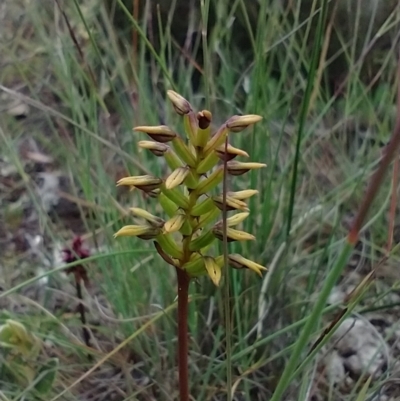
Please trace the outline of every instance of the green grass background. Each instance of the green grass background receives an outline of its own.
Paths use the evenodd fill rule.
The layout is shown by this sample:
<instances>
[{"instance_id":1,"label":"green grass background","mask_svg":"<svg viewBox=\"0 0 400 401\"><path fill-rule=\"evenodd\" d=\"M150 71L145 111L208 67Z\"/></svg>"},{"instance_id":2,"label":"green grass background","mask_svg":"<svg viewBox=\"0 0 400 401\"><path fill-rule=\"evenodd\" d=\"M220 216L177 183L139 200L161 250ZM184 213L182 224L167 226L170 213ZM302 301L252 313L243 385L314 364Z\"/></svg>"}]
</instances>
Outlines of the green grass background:
<instances>
[{"instance_id":1,"label":"green grass background","mask_svg":"<svg viewBox=\"0 0 400 401\"><path fill-rule=\"evenodd\" d=\"M309 346L338 307L327 307L320 295L343 247L346 230L342 221L355 213L364 193L365 186L380 157L381 146L389 140L395 114L395 53L390 50L373 53L382 70L372 89L363 58L349 37L343 36L331 59L321 59L331 14L322 12L329 2L324 1L305 4L305 10L315 18L305 18L303 8L286 14L275 2L262 2L256 15L244 0L212 2L202 1L193 18L211 29L196 38L197 58L203 61L196 91L192 86L195 56L183 57L171 32L180 32L173 17L178 2L170 2L168 18L152 13L153 27L149 32L147 20L135 20L120 0L111 3L111 8L99 1L73 2L67 4L23 2L7 5L21 10L15 26L9 27L14 36L0 44L4 62L0 73L1 91L30 105L32 115L25 124L3 113L0 120L1 155L17 168L21 185L38 209L41 229L54 243L71 241L69 230L64 230L40 208L34 186L18 154L18 142L27 135L35 140L72 180L74 196L96 205L80 212L85 232L102 246L102 256L90 263L89 271L120 321L109 328L106 323L99 330L114 347L133 335L126 347L134 354L143 374L151 378L149 385L140 387L130 376L124 378L129 390L126 399L148 399L155 387L158 400L172 400L176 385L175 358L176 328L173 311L159 315L149 330L142 331L143 325L154 314L175 302L175 273L156 255L151 245L135 239L113 240L113 233L129 220L120 210L134 204L156 212L157 204L136 194L119 194L114 184L120 173L135 175L150 171L157 176L166 174L161 161L137 149L136 142L144 137L131 131L134 125L164 123L180 129L180 123L166 99L166 89L173 88L186 97L197 109L210 108L217 126L233 114L260 113L264 119L253 128L232 136L232 144L247 151L253 160L269 166L230 183L232 189L258 188L260 194L250 202L251 213L244 227L258 239L251 243L234 245L229 248L272 268L267 282L242 271L230 272L232 328L227 334L224 329L223 292L206 279L192 285L190 317L190 373L192 393L198 401L226 393L225 337L231 337L233 381L238 399L253 400L306 399L318 365L315 356L293 374L306 357ZM40 337L50 339L60 351L60 368L53 390L44 399L81 400L75 388L67 388L91 366L81 348L69 340L61 331L62 316L50 317L38 308L29 314L12 315ZM368 245L365 257L373 266L383 253L388 231L387 213L391 191L389 178L368 217ZM365 41L364 46L393 29L398 20L393 12L378 28L370 21L364 31L361 11L353 17ZM342 60L340 65L347 83L338 97L329 88L329 64L335 62L335 54ZM315 305L325 308L322 320L317 317L307 332L297 360L289 359ZM30 399L22 387L4 385L0 394L6 400ZM3 268L21 269L23 256L13 255ZM376 284L362 305L373 306L380 293ZM346 397L354 401L363 384L361 379ZM335 390L326 385L323 399L336 399ZM7 292L16 294L26 282L22 279ZM278 386L281 374L289 365L293 369ZM324 69L318 91L314 95L319 69ZM138 34L138 48L133 47L132 31ZM274 389L288 390L284 399ZM118 25L113 24L113 12L118 12ZM380 385L379 381L371 386L370 393ZM156 40L150 36L157 25Z\"/></svg>"}]
</instances>

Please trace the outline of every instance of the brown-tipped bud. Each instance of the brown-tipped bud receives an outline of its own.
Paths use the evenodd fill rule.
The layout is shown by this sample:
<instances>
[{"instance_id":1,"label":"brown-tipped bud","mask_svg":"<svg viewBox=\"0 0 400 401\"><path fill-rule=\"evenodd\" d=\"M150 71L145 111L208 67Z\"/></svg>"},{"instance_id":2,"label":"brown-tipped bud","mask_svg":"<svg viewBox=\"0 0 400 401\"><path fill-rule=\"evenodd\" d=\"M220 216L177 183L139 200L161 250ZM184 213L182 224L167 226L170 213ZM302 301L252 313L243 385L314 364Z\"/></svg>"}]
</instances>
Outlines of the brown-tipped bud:
<instances>
[{"instance_id":1,"label":"brown-tipped bud","mask_svg":"<svg viewBox=\"0 0 400 401\"><path fill-rule=\"evenodd\" d=\"M226 121L226 125L228 129L232 132L239 132L243 130L249 126L254 124L262 120L262 117L258 115L245 115L241 116L235 115Z\"/></svg>"},{"instance_id":2,"label":"brown-tipped bud","mask_svg":"<svg viewBox=\"0 0 400 401\"><path fill-rule=\"evenodd\" d=\"M245 258L242 256L238 254L231 254L229 255L228 256L228 262L230 266L236 269L241 269L245 268L249 269L253 271L259 275L262 276L262 271L268 270L265 267L250 260Z\"/></svg>"},{"instance_id":3,"label":"brown-tipped bud","mask_svg":"<svg viewBox=\"0 0 400 401\"><path fill-rule=\"evenodd\" d=\"M155 156L160 157L164 156L165 153L170 149L169 146L164 144L164 143L149 141L140 141L139 140L138 145L140 148L150 150Z\"/></svg>"},{"instance_id":4,"label":"brown-tipped bud","mask_svg":"<svg viewBox=\"0 0 400 401\"><path fill-rule=\"evenodd\" d=\"M240 241L254 240L255 238L252 234L242 231L227 227L227 242ZM218 224L213 227L212 231L214 235L218 240L223 241L224 237L223 234L223 230L222 225Z\"/></svg>"},{"instance_id":5,"label":"brown-tipped bud","mask_svg":"<svg viewBox=\"0 0 400 401\"><path fill-rule=\"evenodd\" d=\"M145 225L129 225L121 228L118 232L114 234L114 237L127 236L132 236L137 237L143 239L154 239L157 235L161 233L161 229L157 227Z\"/></svg>"},{"instance_id":6,"label":"brown-tipped bud","mask_svg":"<svg viewBox=\"0 0 400 401\"><path fill-rule=\"evenodd\" d=\"M247 211L249 210L246 203L240 200L239 200L227 195L226 198L226 209L227 211L238 210ZM218 209L223 210L223 195L219 195L212 198L214 203L217 207Z\"/></svg>"},{"instance_id":7,"label":"brown-tipped bud","mask_svg":"<svg viewBox=\"0 0 400 401\"><path fill-rule=\"evenodd\" d=\"M206 110L203 110L197 113L198 124L199 128L203 130L208 128L210 126L212 119L212 114L210 111Z\"/></svg>"},{"instance_id":8,"label":"brown-tipped bud","mask_svg":"<svg viewBox=\"0 0 400 401\"><path fill-rule=\"evenodd\" d=\"M170 127L163 125L159 125L161 126L142 126L134 127L133 130L136 131L145 133L151 137L154 141L162 143L166 143L171 141L178 135L173 131L169 128Z\"/></svg>"},{"instance_id":9,"label":"brown-tipped bud","mask_svg":"<svg viewBox=\"0 0 400 401\"><path fill-rule=\"evenodd\" d=\"M243 200L248 199L253 196L258 194L259 193L258 190L248 189L246 190L239 191L235 192L228 192L226 195L238 200Z\"/></svg>"},{"instance_id":10,"label":"brown-tipped bud","mask_svg":"<svg viewBox=\"0 0 400 401\"><path fill-rule=\"evenodd\" d=\"M142 176L137 176L125 177L121 179L117 182L117 186L126 186L135 187L147 193L149 193L155 190L160 187L163 181L161 179L148 175L144 175Z\"/></svg>"},{"instance_id":11,"label":"brown-tipped bud","mask_svg":"<svg viewBox=\"0 0 400 401\"><path fill-rule=\"evenodd\" d=\"M238 213L226 219L226 223L227 227L237 226L238 225L246 219L249 215L249 213L247 212L241 212L243 213ZM219 226L223 227L222 226L223 224L223 220L220 220L214 225Z\"/></svg>"},{"instance_id":12,"label":"brown-tipped bud","mask_svg":"<svg viewBox=\"0 0 400 401\"><path fill-rule=\"evenodd\" d=\"M229 144L228 144L227 148L227 152L225 152L225 145L223 145L219 147L215 150L216 155L222 160L225 161L229 161L233 159L238 156L249 157L248 153L243 150L234 147Z\"/></svg>"},{"instance_id":13,"label":"brown-tipped bud","mask_svg":"<svg viewBox=\"0 0 400 401\"><path fill-rule=\"evenodd\" d=\"M136 216L144 219L149 222L152 226L160 228L164 226L165 222L163 219L156 216L143 209L134 207L129 210Z\"/></svg>"},{"instance_id":14,"label":"brown-tipped bud","mask_svg":"<svg viewBox=\"0 0 400 401\"><path fill-rule=\"evenodd\" d=\"M192 110L192 108L189 102L183 97L174 91L168 89L167 94L174 108L177 113L178 114L182 116L188 113Z\"/></svg>"},{"instance_id":15,"label":"brown-tipped bud","mask_svg":"<svg viewBox=\"0 0 400 401\"><path fill-rule=\"evenodd\" d=\"M253 162L245 163L235 161L231 161L227 163L227 170L229 174L235 176L239 176L244 174L251 170L266 167L266 164Z\"/></svg>"}]
</instances>

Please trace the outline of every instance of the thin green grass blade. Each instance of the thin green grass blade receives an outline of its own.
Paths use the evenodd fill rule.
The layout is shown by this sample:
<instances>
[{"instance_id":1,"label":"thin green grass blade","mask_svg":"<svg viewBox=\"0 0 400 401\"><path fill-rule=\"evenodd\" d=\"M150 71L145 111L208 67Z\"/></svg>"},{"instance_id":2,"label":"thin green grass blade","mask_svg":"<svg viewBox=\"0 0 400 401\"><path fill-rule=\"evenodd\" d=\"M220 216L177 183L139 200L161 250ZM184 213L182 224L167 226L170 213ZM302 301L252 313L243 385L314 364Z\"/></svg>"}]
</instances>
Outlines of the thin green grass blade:
<instances>
[{"instance_id":1,"label":"thin green grass blade","mask_svg":"<svg viewBox=\"0 0 400 401\"><path fill-rule=\"evenodd\" d=\"M323 286L316 302L307 319L307 322L303 328L282 374L276 388L270 401L276 401L281 400L284 393L291 381L292 376L298 364L298 362L320 320L321 315L329 296L341 273L345 267L353 249L353 245L347 242L346 242L340 255L326 278Z\"/></svg>"},{"instance_id":2,"label":"thin green grass blade","mask_svg":"<svg viewBox=\"0 0 400 401\"><path fill-rule=\"evenodd\" d=\"M293 165L289 203L287 215L287 223L286 236L289 237L291 229L294 208L298 174L300 159L301 144L305 129L311 97L318 66L319 57L321 50L321 46L323 35L323 31L326 23L328 8L328 0L323 0L322 2L316 33L315 40L311 56L310 66L309 66L307 83L298 119L299 121L295 154Z\"/></svg>"}]
</instances>

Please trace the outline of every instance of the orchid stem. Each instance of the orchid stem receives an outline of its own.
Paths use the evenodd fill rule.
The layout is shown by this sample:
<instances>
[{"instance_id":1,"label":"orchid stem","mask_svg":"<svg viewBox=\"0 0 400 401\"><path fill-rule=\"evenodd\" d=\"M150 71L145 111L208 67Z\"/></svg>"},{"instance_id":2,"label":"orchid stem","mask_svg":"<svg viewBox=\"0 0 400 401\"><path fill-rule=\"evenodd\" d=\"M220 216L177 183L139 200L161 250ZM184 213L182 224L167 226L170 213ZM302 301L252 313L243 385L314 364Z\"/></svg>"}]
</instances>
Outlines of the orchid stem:
<instances>
[{"instance_id":1,"label":"orchid stem","mask_svg":"<svg viewBox=\"0 0 400 401\"><path fill-rule=\"evenodd\" d=\"M188 294L190 279L187 273L183 270L179 268L176 268L178 285L178 356L179 378L179 385L180 401L189 401L190 398L189 393L188 360Z\"/></svg>"}]
</instances>

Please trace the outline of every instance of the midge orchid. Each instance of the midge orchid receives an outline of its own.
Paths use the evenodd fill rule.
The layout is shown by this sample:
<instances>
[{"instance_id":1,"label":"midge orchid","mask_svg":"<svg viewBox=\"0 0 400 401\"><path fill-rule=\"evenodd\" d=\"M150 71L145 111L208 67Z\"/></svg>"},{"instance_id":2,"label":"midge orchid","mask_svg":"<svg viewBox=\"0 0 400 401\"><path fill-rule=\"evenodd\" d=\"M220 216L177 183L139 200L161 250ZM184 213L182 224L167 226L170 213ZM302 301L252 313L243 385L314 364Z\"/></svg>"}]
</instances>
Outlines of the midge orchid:
<instances>
[{"instance_id":1,"label":"midge orchid","mask_svg":"<svg viewBox=\"0 0 400 401\"><path fill-rule=\"evenodd\" d=\"M255 236L236 228L250 215L246 200L259 192L251 189L235 192L229 192L225 195L213 195L214 190L223 181L225 168L228 175L238 176L267 165L260 163L235 161L236 157L250 157L247 153L226 143L229 134L239 132L260 121L262 117L255 115L232 116L212 135L211 130L212 113L206 109L196 113L189 102L179 94L170 90L167 94L176 112L183 117L186 139L167 126L137 126L134 130L148 135L153 140L143 140L138 143L139 147L150 151L157 157L163 157L172 172L164 179L148 175L126 177L119 180L116 185L136 188L155 198L165 212L166 218L156 216L141 208L131 208L132 215L141 219L143 224L123 226L114 237L131 236L146 240L153 240L157 251L164 261L176 268L178 280L179 350L179 364L181 401L188 401L187 364L187 308L188 286L191 279L207 274L215 285L220 285L224 260L224 255L213 256L213 243L224 240L224 223L226 223L226 237L228 242L254 240ZM260 275L265 267L238 254L229 254L227 258L229 266L235 269L249 269ZM215 221L224 209L229 212L235 212L225 220Z\"/></svg>"},{"instance_id":2,"label":"midge orchid","mask_svg":"<svg viewBox=\"0 0 400 401\"><path fill-rule=\"evenodd\" d=\"M265 164L250 162L245 163L232 160L238 156L249 157L246 152L228 145L226 152L224 143L229 132L239 132L262 119L257 115L233 116L224 123L212 137L210 127L212 116L209 111L204 110L196 114L188 101L174 91L168 91L168 96L176 112L183 116L187 142L166 125L134 127L135 131L146 133L154 141L139 141L139 147L146 149L158 157L164 157L172 172L165 180L150 175L126 177L119 180L117 185L135 187L156 198L169 218L165 220L139 208L131 208L133 215L143 219L144 223L140 225L129 225L120 229L114 236L134 236L148 240L154 240L158 252L167 263L186 272L191 278L207 274L217 286L220 282L223 256L212 257L207 254L216 239L222 240L222 220L210 227L209 226L218 216L223 207L223 195L213 196L209 193L223 181L223 165L217 166L219 161L227 159L227 173L234 176L241 175L251 170L265 167ZM226 207L228 211L241 211L227 219L227 241L243 241L256 239L253 235L233 228L241 223L249 214L245 200L257 193L257 190L250 190L228 193L226 197ZM228 260L232 268L246 268L260 274L264 267L239 255L229 255ZM180 239L176 237L175 233L180 233Z\"/></svg>"}]
</instances>

